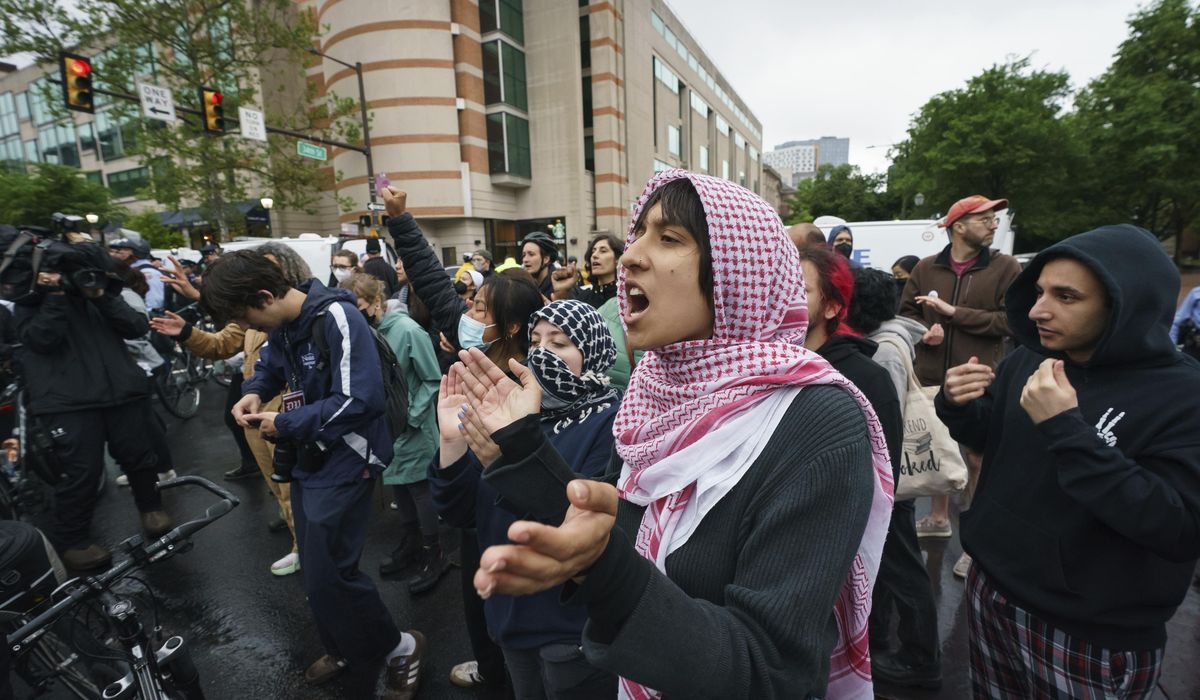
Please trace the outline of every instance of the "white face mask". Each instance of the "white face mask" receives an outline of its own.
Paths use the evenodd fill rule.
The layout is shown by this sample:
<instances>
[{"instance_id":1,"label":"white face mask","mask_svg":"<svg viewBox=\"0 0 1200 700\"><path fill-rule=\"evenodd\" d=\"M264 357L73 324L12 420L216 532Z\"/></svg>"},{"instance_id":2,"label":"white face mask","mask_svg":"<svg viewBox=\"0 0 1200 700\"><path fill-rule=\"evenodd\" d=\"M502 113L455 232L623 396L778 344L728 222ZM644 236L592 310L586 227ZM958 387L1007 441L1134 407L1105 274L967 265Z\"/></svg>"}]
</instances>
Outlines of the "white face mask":
<instances>
[{"instance_id":1,"label":"white face mask","mask_svg":"<svg viewBox=\"0 0 1200 700\"><path fill-rule=\"evenodd\" d=\"M333 273L335 278L339 283L348 279L351 275L353 271L349 269L333 269Z\"/></svg>"}]
</instances>

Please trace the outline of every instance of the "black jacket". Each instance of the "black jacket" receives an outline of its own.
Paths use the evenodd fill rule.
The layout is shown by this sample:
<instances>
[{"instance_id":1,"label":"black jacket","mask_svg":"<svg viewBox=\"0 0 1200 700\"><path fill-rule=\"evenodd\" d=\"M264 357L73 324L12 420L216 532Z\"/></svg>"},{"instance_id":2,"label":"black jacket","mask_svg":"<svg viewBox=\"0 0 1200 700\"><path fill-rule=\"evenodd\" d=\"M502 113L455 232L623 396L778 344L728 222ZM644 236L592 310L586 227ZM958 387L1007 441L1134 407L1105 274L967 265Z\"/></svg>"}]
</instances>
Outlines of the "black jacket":
<instances>
[{"instance_id":1,"label":"black jacket","mask_svg":"<svg viewBox=\"0 0 1200 700\"><path fill-rule=\"evenodd\" d=\"M398 279L395 268L391 265L383 257L371 257L366 260L362 267L364 272L373 276L380 280L385 285L384 298L389 298L398 291L399 286Z\"/></svg>"},{"instance_id":2,"label":"black jacket","mask_svg":"<svg viewBox=\"0 0 1200 700\"><path fill-rule=\"evenodd\" d=\"M133 359L124 342L145 336L150 330L145 316L131 308L118 296L107 294L91 300L75 295L47 295L38 306L17 306L15 316L17 339L22 345L17 355L28 389L30 411L36 415L51 414L115 406L145 397L149 390L149 380Z\"/></svg>"},{"instance_id":3,"label":"black jacket","mask_svg":"<svg viewBox=\"0 0 1200 700\"><path fill-rule=\"evenodd\" d=\"M874 409L882 427L888 447L894 479L898 479L898 471L901 460L903 435L903 409L890 376L886 370L871 359L878 346L875 342L864 338L846 335L838 335L831 338L816 351L824 358L841 374L857 386Z\"/></svg>"},{"instance_id":4,"label":"black jacket","mask_svg":"<svg viewBox=\"0 0 1200 700\"><path fill-rule=\"evenodd\" d=\"M981 481L961 527L964 547L1004 595L1072 635L1103 647L1128 651L1156 649L1166 644L1165 624L1185 597L1200 550L1200 436L1195 418L1200 411L1200 364L1177 351L1168 334L1180 284L1179 274L1156 240L1142 229L1123 224L1077 235L1047 249L1015 280L1006 298L1010 326L1021 346L1002 363L986 395L962 408L950 407L940 394L935 405L956 440L984 453ZM1112 310L1109 324L1089 362L1080 364L1042 347L1034 325L1027 316L1036 299L1035 284L1048 259L1065 256L1085 264L1107 288ZM1078 394L1079 406L1035 425L1018 401L1028 379L1047 356L1066 360L1066 375Z\"/></svg>"},{"instance_id":5,"label":"black jacket","mask_svg":"<svg viewBox=\"0 0 1200 700\"><path fill-rule=\"evenodd\" d=\"M464 303L455 291L451 280L419 228L411 214L406 212L402 216L389 218L388 228L397 254L403 263L414 292L429 309L435 331L442 333L455 349L461 349L457 334L459 321L465 310ZM435 348L439 344L435 338Z\"/></svg>"}]
</instances>

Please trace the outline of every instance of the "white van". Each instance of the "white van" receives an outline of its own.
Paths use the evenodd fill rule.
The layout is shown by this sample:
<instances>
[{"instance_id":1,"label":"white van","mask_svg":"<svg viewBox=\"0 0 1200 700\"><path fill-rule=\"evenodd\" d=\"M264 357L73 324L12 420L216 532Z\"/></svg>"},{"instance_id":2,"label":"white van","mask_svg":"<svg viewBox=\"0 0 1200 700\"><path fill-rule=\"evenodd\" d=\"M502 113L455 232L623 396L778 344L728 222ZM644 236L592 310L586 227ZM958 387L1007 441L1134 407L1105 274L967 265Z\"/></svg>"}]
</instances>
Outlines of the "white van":
<instances>
[{"instance_id":1,"label":"white van","mask_svg":"<svg viewBox=\"0 0 1200 700\"><path fill-rule=\"evenodd\" d=\"M254 248L271 241L285 244L294 249L309 266L314 277L325 284L329 279L331 270L330 265L332 255L339 250L348 249L359 255L360 259L365 255L366 238L342 238L335 236L324 236L314 233L304 233L294 237L271 238L265 237L251 237L220 244L224 253ZM388 243L380 238L383 257L394 265L395 255Z\"/></svg>"},{"instance_id":2,"label":"white van","mask_svg":"<svg viewBox=\"0 0 1200 700\"><path fill-rule=\"evenodd\" d=\"M890 272L894 262L905 255L914 255L921 259L939 253L949 242L946 229L937 227L940 220L911 220L848 222L834 216L822 216L814 222L827 236L835 225L846 225L851 229L854 241L851 259L865 267L870 267ZM1012 227L1013 213L1008 208L997 212L999 222L991 248L1006 254L1012 255L1015 235Z\"/></svg>"}]
</instances>

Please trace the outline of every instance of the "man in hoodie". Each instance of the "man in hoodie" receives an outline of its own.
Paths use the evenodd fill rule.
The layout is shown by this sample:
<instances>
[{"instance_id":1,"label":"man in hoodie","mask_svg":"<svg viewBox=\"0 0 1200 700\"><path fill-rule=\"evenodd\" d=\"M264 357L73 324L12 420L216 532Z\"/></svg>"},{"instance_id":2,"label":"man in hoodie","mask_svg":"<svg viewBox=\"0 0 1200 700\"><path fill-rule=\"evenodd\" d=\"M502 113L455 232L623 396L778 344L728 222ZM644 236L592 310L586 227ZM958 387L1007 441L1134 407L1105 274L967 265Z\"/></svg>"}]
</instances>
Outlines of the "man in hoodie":
<instances>
[{"instance_id":1,"label":"man in hoodie","mask_svg":"<svg viewBox=\"0 0 1200 700\"><path fill-rule=\"evenodd\" d=\"M394 455L385 415L385 400L379 358L370 329L349 290L329 289L315 279L293 288L280 268L259 251L247 250L224 256L206 273L201 302L220 324L230 321L269 334L252 377L243 384L244 397L231 410L240 425L258 428L263 436L276 442L275 460L277 473L289 446L295 457L291 495L302 579L326 654L305 671L306 680L314 685L329 681L349 665L366 666L385 660L388 698L407 700L415 695L425 641L419 632L400 633L370 578L357 568L365 541L374 482ZM282 393L283 412L261 412L262 402ZM327 358L314 340L314 325L323 324Z\"/></svg>"},{"instance_id":2,"label":"man in hoodie","mask_svg":"<svg viewBox=\"0 0 1200 700\"><path fill-rule=\"evenodd\" d=\"M858 267L860 264L852 259L853 247L853 234L851 229L847 225L835 225L830 231L827 242L830 250L841 255L849 261L851 267Z\"/></svg>"},{"instance_id":3,"label":"man in hoodie","mask_svg":"<svg viewBox=\"0 0 1200 700\"><path fill-rule=\"evenodd\" d=\"M362 271L379 279L384 285L385 298L389 298L399 290L399 284L396 271L382 255L382 246L379 238L368 238L365 245L366 258L362 263Z\"/></svg>"},{"instance_id":4,"label":"man in hoodie","mask_svg":"<svg viewBox=\"0 0 1200 700\"><path fill-rule=\"evenodd\" d=\"M1160 673L1166 639L1165 625L1184 598L1200 551L1200 441L1194 427L1200 404L1200 364L1177 351L1168 334L1181 277L1154 237L1143 229L1121 224L1074 236L1045 250L1020 274L1006 295L1008 322L1021 346L994 371L974 358L949 370L935 405L956 440L983 453L984 466L972 508L962 519L962 543L975 559L967 580L972 683L977 697L1111 697L1117 688L1122 698L1151 697Z\"/></svg>"},{"instance_id":5,"label":"man in hoodie","mask_svg":"<svg viewBox=\"0 0 1200 700\"><path fill-rule=\"evenodd\" d=\"M872 641L872 675L874 679L896 686L934 688L940 686L941 679L937 613L932 588L916 533L914 500L895 501L874 592L870 621ZM854 285L847 322L878 345L871 359L886 370L902 403L908 391L915 346L927 330L919 322L894 315L898 296L893 277L882 270L860 268L854 271ZM900 645L893 653L888 646L893 606L898 619L897 634Z\"/></svg>"}]
</instances>

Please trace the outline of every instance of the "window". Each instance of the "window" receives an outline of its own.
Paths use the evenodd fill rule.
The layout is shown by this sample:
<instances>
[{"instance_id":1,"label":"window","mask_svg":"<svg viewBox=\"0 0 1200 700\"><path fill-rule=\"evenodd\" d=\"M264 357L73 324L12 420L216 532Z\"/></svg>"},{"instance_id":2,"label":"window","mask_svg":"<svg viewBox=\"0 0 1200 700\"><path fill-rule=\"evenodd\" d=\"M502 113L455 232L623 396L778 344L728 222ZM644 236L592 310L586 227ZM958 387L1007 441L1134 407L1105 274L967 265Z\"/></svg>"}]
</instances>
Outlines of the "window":
<instances>
[{"instance_id":1,"label":"window","mask_svg":"<svg viewBox=\"0 0 1200 700\"><path fill-rule=\"evenodd\" d=\"M13 172L20 173L25 173L22 141L18 138L10 138L0 143L0 168Z\"/></svg>"},{"instance_id":2,"label":"window","mask_svg":"<svg viewBox=\"0 0 1200 700\"><path fill-rule=\"evenodd\" d=\"M655 158L654 163L654 172L658 173L672 168L673 167L669 164Z\"/></svg>"},{"instance_id":3,"label":"window","mask_svg":"<svg viewBox=\"0 0 1200 700\"><path fill-rule=\"evenodd\" d=\"M595 172L595 161L594 136L585 136L584 142L585 154L585 169L590 172Z\"/></svg>"},{"instance_id":4,"label":"window","mask_svg":"<svg viewBox=\"0 0 1200 700\"><path fill-rule=\"evenodd\" d=\"M45 94L49 84L44 77L36 81L31 84L29 90L31 113L34 123L39 126L52 121L54 116L50 110Z\"/></svg>"},{"instance_id":5,"label":"window","mask_svg":"<svg viewBox=\"0 0 1200 700\"><path fill-rule=\"evenodd\" d=\"M678 77L674 74L668 66L656 57L653 57L653 64L654 76L675 94L679 94L680 86Z\"/></svg>"},{"instance_id":6,"label":"window","mask_svg":"<svg viewBox=\"0 0 1200 700\"><path fill-rule=\"evenodd\" d=\"M744 139L741 134L735 131L734 134L735 143L736 147L740 149L744 149L746 144Z\"/></svg>"},{"instance_id":7,"label":"window","mask_svg":"<svg viewBox=\"0 0 1200 700\"><path fill-rule=\"evenodd\" d=\"M91 121L78 126L80 147L81 151L90 151L94 152L96 148L94 125Z\"/></svg>"},{"instance_id":8,"label":"window","mask_svg":"<svg viewBox=\"0 0 1200 700\"><path fill-rule=\"evenodd\" d=\"M501 31L520 43L524 43L522 0L480 0L480 11L481 33L485 34L492 31Z\"/></svg>"},{"instance_id":9,"label":"window","mask_svg":"<svg viewBox=\"0 0 1200 700\"><path fill-rule=\"evenodd\" d=\"M681 137L680 128L673 126L667 126L668 136L668 150L670 154L679 157L681 153Z\"/></svg>"},{"instance_id":10,"label":"window","mask_svg":"<svg viewBox=\"0 0 1200 700\"><path fill-rule=\"evenodd\" d=\"M485 97L487 104L505 103L523 110L528 109L525 75L525 57L523 51L506 42L497 40L483 44L483 55L485 90Z\"/></svg>"},{"instance_id":11,"label":"window","mask_svg":"<svg viewBox=\"0 0 1200 700\"><path fill-rule=\"evenodd\" d=\"M753 146L749 146L749 156L752 161L757 161L759 156L759 151Z\"/></svg>"},{"instance_id":12,"label":"window","mask_svg":"<svg viewBox=\"0 0 1200 700\"><path fill-rule=\"evenodd\" d=\"M12 92L8 92L0 94L0 137L19 134L19 123L17 114L16 101Z\"/></svg>"},{"instance_id":13,"label":"window","mask_svg":"<svg viewBox=\"0 0 1200 700\"><path fill-rule=\"evenodd\" d=\"M661 35L665 34L665 25L661 18L656 13L652 12L651 15L651 22L653 29Z\"/></svg>"},{"instance_id":14,"label":"window","mask_svg":"<svg viewBox=\"0 0 1200 700\"><path fill-rule=\"evenodd\" d=\"M739 179L738 181L741 186L746 187L746 179L745 172L739 170Z\"/></svg>"},{"instance_id":15,"label":"window","mask_svg":"<svg viewBox=\"0 0 1200 700\"><path fill-rule=\"evenodd\" d=\"M28 96L27 92L16 93L16 104L18 119L22 121L26 121L30 119L30 113Z\"/></svg>"},{"instance_id":16,"label":"window","mask_svg":"<svg viewBox=\"0 0 1200 700\"><path fill-rule=\"evenodd\" d=\"M101 158L107 161L117 159L126 156L126 145L123 138L123 129L121 124L117 122L112 112L97 112L94 124L94 135L99 144Z\"/></svg>"},{"instance_id":17,"label":"window","mask_svg":"<svg viewBox=\"0 0 1200 700\"><path fill-rule=\"evenodd\" d=\"M24 150L25 160L28 162L35 163L40 162L40 155L38 150L37 141L34 139L24 141Z\"/></svg>"},{"instance_id":18,"label":"window","mask_svg":"<svg viewBox=\"0 0 1200 700\"><path fill-rule=\"evenodd\" d=\"M591 64L590 45L590 15L586 14L580 16L579 20L580 40L580 52L581 68L586 69L590 68Z\"/></svg>"},{"instance_id":19,"label":"window","mask_svg":"<svg viewBox=\"0 0 1200 700\"><path fill-rule=\"evenodd\" d=\"M726 160L722 160L722 170L721 177L725 179L729 179L729 162Z\"/></svg>"},{"instance_id":20,"label":"window","mask_svg":"<svg viewBox=\"0 0 1200 700\"><path fill-rule=\"evenodd\" d=\"M583 124L585 129L593 128L593 108L592 81L590 76L582 79Z\"/></svg>"},{"instance_id":21,"label":"window","mask_svg":"<svg viewBox=\"0 0 1200 700\"><path fill-rule=\"evenodd\" d=\"M75 131L71 122L43 127L38 131L37 145L42 162L80 167L79 149L75 139Z\"/></svg>"},{"instance_id":22,"label":"window","mask_svg":"<svg viewBox=\"0 0 1200 700\"><path fill-rule=\"evenodd\" d=\"M89 182L103 186L105 185L104 178L101 171L97 170L98 171L89 171L84 173L85 179Z\"/></svg>"},{"instance_id":23,"label":"window","mask_svg":"<svg viewBox=\"0 0 1200 700\"><path fill-rule=\"evenodd\" d=\"M690 102L692 109L697 112L705 118L707 119L709 107L705 101L693 90L690 93Z\"/></svg>"},{"instance_id":24,"label":"window","mask_svg":"<svg viewBox=\"0 0 1200 700\"><path fill-rule=\"evenodd\" d=\"M728 123L719 113L716 117L716 127L718 133L727 136L729 135L730 128Z\"/></svg>"},{"instance_id":25,"label":"window","mask_svg":"<svg viewBox=\"0 0 1200 700\"><path fill-rule=\"evenodd\" d=\"M703 145L699 147L699 168L701 172L708 173L709 171L709 148Z\"/></svg>"},{"instance_id":26,"label":"window","mask_svg":"<svg viewBox=\"0 0 1200 700\"><path fill-rule=\"evenodd\" d=\"M530 141L528 121L524 119L508 113L492 113L487 116L490 173L495 174L510 174L527 178L531 177L530 148Z\"/></svg>"},{"instance_id":27,"label":"window","mask_svg":"<svg viewBox=\"0 0 1200 700\"><path fill-rule=\"evenodd\" d=\"M108 187L116 198L135 197L139 189L146 187L149 183L149 169L145 167L140 167L128 170L108 174Z\"/></svg>"}]
</instances>

